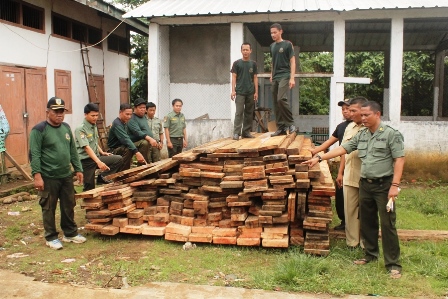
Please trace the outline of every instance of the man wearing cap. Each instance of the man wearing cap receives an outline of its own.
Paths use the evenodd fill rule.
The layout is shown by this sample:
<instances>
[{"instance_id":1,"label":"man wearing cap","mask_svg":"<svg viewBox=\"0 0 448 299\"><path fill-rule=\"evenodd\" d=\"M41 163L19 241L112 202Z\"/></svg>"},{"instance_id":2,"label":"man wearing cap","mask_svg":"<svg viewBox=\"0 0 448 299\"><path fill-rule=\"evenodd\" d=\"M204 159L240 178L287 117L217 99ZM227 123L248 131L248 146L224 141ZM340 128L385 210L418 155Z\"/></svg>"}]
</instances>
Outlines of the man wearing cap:
<instances>
[{"instance_id":1,"label":"man wearing cap","mask_svg":"<svg viewBox=\"0 0 448 299\"><path fill-rule=\"evenodd\" d=\"M99 136L96 123L99 115L99 106L93 103L89 103L84 108L84 112L85 118L80 126L75 129L75 141L79 157L80 157L84 176L84 192L95 188L95 170L99 168L102 172L97 176L97 183L101 184L106 183L103 177L117 172L121 168L123 161L121 156L105 152L99 145Z\"/></svg>"},{"instance_id":2,"label":"man wearing cap","mask_svg":"<svg viewBox=\"0 0 448 299\"><path fill-rule=\"evenodd\" d=\"M361 238L364 245L364 257L353 262L358 265L364 265L378 260L379 252L378 240L380 223L381 229L382 246L385 266L392 279L401 278L402 267L399 262L400 254L400 248L396 225L396 209L395 204L399 191L400 182L405 161L403 137L401 133L381 121L381 107L377 102L369 101L361 105L361 115L362 123L367 129L361 130L349 141L321 156L318 155L307 161L303 162L311 167L320 161L329 159L358 150L358 157L362 160L359 187L359 202L361 233ZM389 201L393 204L393 208L388 210Z\"/></svg>"},{"instance_id":3,"label":"man wearing cap","mask_svg":"<svg viewBox=\"0 0 448 299\"><path fill-rule=\"evenodd\" d=\"M345 218L345 227L346 243L349 248L355 248L360 245L363 245L360 239L359 203L359 185L361 166L361 161L358 155L358 151L354 151L349 154L342 155L340 165L337 181L338 185L343 185L344 212ZM368 100L361 96L350 99L349 109L352 122L348 124L343 137L342 144L344 144L352 139L361 129L365 129L362 123L361 112L361 108L364 103L368 102Z\"/></svg>"},{"instance_id":4,"label":"man wearing cap","mask_svg":"<svg viewBox=\"0 0 448 299\"><path fill-rule=\"evenodd\" d=\"M335 130L328 140L321 145L311 150L312 155L314 156L319 152L327 150L330 146L339 141L339 145L341 145L346 128L351 121L349 108L350 104L350 99L346 99L337 103L341 108L342 114L345 121L338 124ZM335 206L338 217L341 221L341 223L333 228L336 230L344 230L345 228L344 198L343 187L342 183L338 183L338 180L336 180L336 187L337 185L335 196ZM338 174L343 172L344 166L340 165Z\"/></svg>"},{"instance_id":5,"label":"man wearing cap","mask_svg":"<svg viewBox=\"0 0 448 299\"><path fill-rule=\"evenodd\" d=\"M147 119L148 125L152 132L155 140L158 142L156 147L152 146L150 150L151 161L156 162L161 160L161 156L160 152L163 146L163 129L162 124L160 119L155 116L156 109L156 105L152 102L148 102L146 105Z\"/></svg>"},{"instance_id":6,"label":"man wearing cap","mask_svg":"<svg viewBox=\"0 0 448 299\"><path fill-rule=\"evenodd\" d=\"M145 157L140 153L135 145L132 141L129 136L129 132L127 124L133 115L131 105L127 103L124 103L120 105L119 115L113 122L109 132L108 141L108 152L113 154L123 156L123 163L119 171L130 169L133 155L135 155L138 162L143 165L146 164Z\"/></svg>"},{"instance_id":7,"label":"man wearing cap","mask_svg":"<svg viewBox=\"0 0 448 299\"><path fill-rule=\"evenodd\" d=\"M181 111L183 104L182 99L174 99L172 102L173 111L168 114L164 119L163 127L164 127L167 144L168 152L170 158L177 154L182 152L182 149L187 147L187 137L186 128L185 117Z\"/></svg>"},{"instance_id":8,"label":"man wearing cap","mask_svg":"<svg viewBox=\"0 0 448 299\"><path fill-rule=\"evenodd\" d=\"M78 233L78 228L74 220L74 208L76 204L74 196L73 175L71 167L72 165L79 183L83 183L83 169L77 153L74 139L69 125L63 121L65 112L65 104L63 100L53 96L47 103L47 120L39 123L32 128L30 135L30 157L32 173L34 180L34 186L40 196L39 203L42 209L42 213L44 230L44 236L46 240L46 245L55 250L62 249L63 245L58 238L55 221L55 213L58 199L60 203L60 226L64 233L62 240L63 242L84 243L87 239Z\"/></svg>"},{"instance_id":9,"label":"man wearing cap","mask_svg":"<svg viewBox=\"0 0 448 299\"><path fill-rule=\"evenodd\" d=\"M151 153L151 147L157 147L158 145L157 141L153 137L153 133L148 125L148 121L146 115L146 105L147 101L142 98L139 98L134 101L134 110L131 118L128 123L129 133L130 138L139 151L144 157L147 162L152 162Z\"/></svg>"}]
</instances>

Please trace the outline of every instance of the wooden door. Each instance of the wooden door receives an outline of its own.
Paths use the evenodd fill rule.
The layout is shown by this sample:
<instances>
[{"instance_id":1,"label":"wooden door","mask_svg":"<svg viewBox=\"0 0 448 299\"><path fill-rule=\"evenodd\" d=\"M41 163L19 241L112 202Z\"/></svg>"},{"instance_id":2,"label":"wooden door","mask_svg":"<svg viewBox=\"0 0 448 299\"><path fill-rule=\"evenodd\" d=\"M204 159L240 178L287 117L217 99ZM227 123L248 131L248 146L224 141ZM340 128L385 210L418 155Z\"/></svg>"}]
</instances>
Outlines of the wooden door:
<instances>
[{"instance_id":1,"label":"wooden door","mask_svg":"<svg viewBox=\"0 0 448 299\"><path fill-rule=\"evenodd\" d=\"M23 117L26 112L25 105L25 73L23 68L0 66L0 103L2 106L10 126L10 132L6 140L6 150L16 160L18 164L28 164L28 159L27 155L28 147L28 139L26 127L26 118ZM8 167L13 166L7 163Z\"/></svg>"},{"instance_id":2,"label":"wooden door","mask_svg":"<svg viewBox=\"0 0 448 299\"><path fill-rule=\"evenodd\" d=\"M97 103L99 106L100 112L102 116L103 119L105 119L105 104L106 106L105 99L105 98L104 76L98 75L93 75L93 78L94 82L90 79L89 85L90 101L90 102ZM93 85L94 83L96 86L96 94Z\"/></svg>"},{"instance_id":3,"label":"wooden door","mask_svg":"<svg viewBox=\"0 0 448 299\"><path fill-rule=\"evenodd\" d=\"M65 104L65 108L67 109L66 114L71 114L72 112L72 96L71 75L71 71L61 70L56 70L54 71L55 79L55 96L64 100Z\"/></svg>"},{"instance_id":4,"label":"wooden door","mask_svg":"<svg viewBox=\"0 0 448 299\"><path fill-rule=\"evenodd\" d=\"M28 115L27 120L27 135L28 137L33 127L38 123L46 119L46 106L48 99L47 94L47 90L46 73L45 69L26 69L25 74L25 82L26 96L25 101L26 111Z\"/></svg>"},{"instance_id":5,"label":"wooden door","mask_svg":"<svg viewBox=\"0 0 448 299\"><path fill-rule=\"evenodd\" d=\"M121 78L119 79L120 95L120 104L125 103L129 103L129 80L126 78Z\"/></svg>"}]
</instances>

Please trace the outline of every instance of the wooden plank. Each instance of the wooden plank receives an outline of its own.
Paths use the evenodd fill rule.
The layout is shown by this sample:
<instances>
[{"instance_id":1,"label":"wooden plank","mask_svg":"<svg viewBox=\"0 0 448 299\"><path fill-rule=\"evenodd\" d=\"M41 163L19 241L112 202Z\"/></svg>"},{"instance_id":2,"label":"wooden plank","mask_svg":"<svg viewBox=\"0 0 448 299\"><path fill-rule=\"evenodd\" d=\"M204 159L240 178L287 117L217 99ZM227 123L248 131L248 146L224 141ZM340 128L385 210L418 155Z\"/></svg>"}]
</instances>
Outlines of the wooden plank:
<instances>
[{"instance_id":1,"label":"wooden plank","mask_svg":"<svg viewBox=\"0 0 448 299\"><path fill-rule=\"evenodd\" d=\"M281 136L274 136L276 137L269 136L269 138L265 140L264 141L259 147L258 150L260 151L264 151L273 149L277 149L283 142L286 138L288 136L284 135L279 135Z\"/></svg>"},{"instance_id":2,"label":"wooden plank","mask_svg":"<svg viewBox=\"0 0 448 299\"><path fill-rule=\"evenodd\" d=\"M265 141L270 138L270 132L262 134L262 135L255 138L249 139L242 139L243 145L237 149L237 153L242 153L259 152L259 147L262 146Z\"/></svg>"},{"instance_id":3,"label":"wooden plank","mask_svg":"<svg viewBox=\"0 0 448 299\"><path fill-rule=\"evenodd\" d=\"M197 147L192 150L194 153L198 153L207 154L213 153L218 149L237 142L231 138L223 138L225 139L221 139L207 143Z\"/></svg>"},{"instance_id":4,"label":"wooden plank","mask_svg":"<svg viewBox=\"0 0 448 299\"><path fill-rule=\"evenodd\" d=\"M287 136L284 140L279 146L278 148L274 150L274 154L285 154L287 153L287 149L291 143L295 140L296 136L296 132L292 132L294 133L287 135Z\"/></svg>"},{"instance_id":5,"label":"wooden plank","mask_svg":"<svg viewBox=\"0 0 448 299\"><path fill-rule=\"evenodd\" d=\"M5 150L4 152L6 159L7 157L10 161L16 168L24 177L25 179L29 181L33 181L33 178L26 172L24 170L10 154Z\"/></svg>"},{"instance_id":6,"label":"wooden plank","mask_svg":"<svg viewBox=\"0 0 448 299\"><path fill-rule=\"evenodd\" d=\"M287 150L287 154L290 155L295 155L299 154L302 147L304 143L305 137L304 135L297 135L294 141L288 146Z\"/></svg>"}]
</instances>

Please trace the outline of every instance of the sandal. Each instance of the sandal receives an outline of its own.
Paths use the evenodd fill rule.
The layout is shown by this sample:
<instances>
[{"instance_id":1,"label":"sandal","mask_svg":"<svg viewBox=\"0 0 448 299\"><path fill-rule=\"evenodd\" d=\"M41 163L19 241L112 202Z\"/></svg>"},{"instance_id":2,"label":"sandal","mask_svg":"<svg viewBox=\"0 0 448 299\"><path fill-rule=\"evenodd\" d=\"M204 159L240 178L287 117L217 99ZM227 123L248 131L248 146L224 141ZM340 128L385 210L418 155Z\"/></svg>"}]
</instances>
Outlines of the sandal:
<instances>
[{"instance_id":1,"label":"sandal","mask_svg":"<svg viewBox=\"0 0 448 299\"><path fill-rule=\"evenodd\" d=\"M360 258L362 259L355 260L353 263L356 265L364 265L373 261L376 261L376 258Z\"/></svg>"},{"instance_id":2,"label":"sandal","mask_svg":"<svg viewBox=\"0 0 448 299\"><path fill-rule=\"evenodd\" d=\"M389 272L390 276L390 278L394 279L398 279L401 278L401 271L393 269L394 270L390 270Z\"/></svg>"},{"instance_id":3,"label":"sandal","mask_svg":"<svg viewBox=\"0 0 448 299\"><path fill-rule=\"evenodd\" d=\"M353 263L356 265L364 265L370 262L371 261L364 258L361 259L355 260Z\"/></svg>"}]
</instances>

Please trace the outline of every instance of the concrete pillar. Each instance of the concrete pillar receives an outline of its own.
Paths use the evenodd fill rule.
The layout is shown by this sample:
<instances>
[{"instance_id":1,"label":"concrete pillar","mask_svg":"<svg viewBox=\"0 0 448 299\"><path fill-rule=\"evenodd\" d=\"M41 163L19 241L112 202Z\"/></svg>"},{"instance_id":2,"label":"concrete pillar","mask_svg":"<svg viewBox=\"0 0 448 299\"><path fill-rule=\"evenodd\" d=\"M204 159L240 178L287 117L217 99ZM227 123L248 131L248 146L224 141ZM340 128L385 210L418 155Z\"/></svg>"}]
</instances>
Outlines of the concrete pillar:
<instances>
[{"instance_id":1,"label":"concrete pillar","mask_svg":"<svg viewBox=\"0 0 448 299\"><path fill-rule=\"evenodd\" d=\"M383 102L383 111L382 116L383 114L383 120L389 120L389 112L390 92L389 84L390 76L390 51L388 50L384 52L384 81Z\"/></svg>"},{"instance_id":2,"label":"concrete pillar","mask_svg":"<svg viewBox=\"0 0 448 299\"><path fill-rule=\"evenodd\" d=\"M345 52L345 20L336 20L334 23L334 52L333 73L333 77L331 78L330 91L330 105L329 126L329 130L330 134L333 132L337 125L341 122L340 109L337 104L340 101L344 99L344 83L337 81L341 78L344 78Z\"/></svg>"},{"instance_id":3,"label":"concrete pillar","mask_svg":"<svg viewBox=\"0 0 448 299\"><path fill-rule=\"evenodd\" d=\"M389 82L390 94L388 104L389 118L391 122L399 122L401 118L401 108L402 86L402 78L403 56L403 33L404 23L403 18L393 18L391 22L390 62L390 77Z\"/></svg>"},{"instance_id":4,"label":"concrete pillar","mask_svg":"<svg viewBox=\"0 0 448 299\"><path fill-rule=\"evenodd\" d=\"M241 50L241 46L244 41L244 27L243 23L231 23L230 31L230 54L229 71L233 62L241 58L242 58ZM231 120L233 124L235 116L235 111L236 111L234 102L230 100L231 89L231 85L229 85L229 91L228 96L230 105L231 115ZM230 82L232 82L232 74L229 72Z\"/></svg>"},{"instance_id":5,"label":"concrete pillar","mask_svg":"<svg viewBox=\"0 0 448 299\"><path fill-rule=\"evenodd\" d=\"M160 90L159 81L159 77L160 69L159 71L160 51L159 52L160 44L160 25L152 22L149 24L148 35L148 96L148 100L156 104L157 107L159 107L159 88Z\"/></svg>"},{"instance_id":6,"label":"concrete pillar","mask_svg":"<svg viewBox=\"0 0 448 299\"><path fill-rule=\"evenodd\" d=\"M443 113L443 97L444 75L444 67L445 49L436 53L435 60L434 86L434 92L433 115L433 120L436 121L440 115L441 117Z\"/></svg>"}]
</instances>

